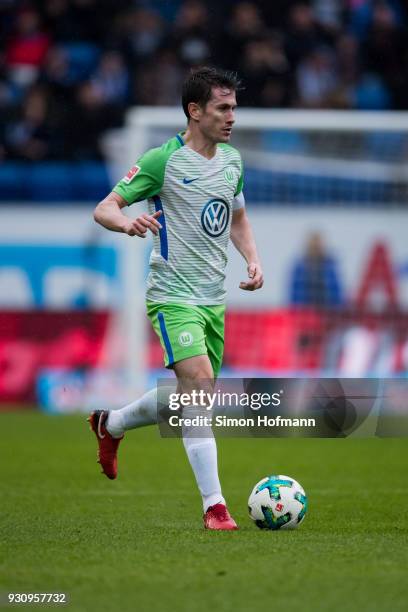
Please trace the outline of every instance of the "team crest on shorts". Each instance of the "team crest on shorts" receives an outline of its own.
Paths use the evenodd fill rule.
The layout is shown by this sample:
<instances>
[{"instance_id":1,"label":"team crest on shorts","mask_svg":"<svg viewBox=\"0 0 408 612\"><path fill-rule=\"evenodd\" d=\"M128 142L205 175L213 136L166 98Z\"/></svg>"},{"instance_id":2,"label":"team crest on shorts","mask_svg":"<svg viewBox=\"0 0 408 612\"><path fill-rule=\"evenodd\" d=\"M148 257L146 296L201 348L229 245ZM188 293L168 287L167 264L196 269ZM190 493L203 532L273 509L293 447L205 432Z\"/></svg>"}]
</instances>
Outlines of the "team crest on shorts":
<instances>
[{"instance_id":1,"label":"team crest on shorts","mask_svg":"<svg viewBox=\"0 0 408 612\"><path fill-rule=\"evenodd\" d=\"M178 341L181 346L186 347L190 346L193 342L193 337L191 333L187 331L184 331L179 334Z\"/></svg>"},{"instance_id":2,"label":"team crest on shorts","mask_svg":"<svg viewBox=\"0 0 408 612\"><path fill-rule=\"evenodd\" d=\"M129 171L123 178L123 181L127 184L129 184L135 177L139 172L141 170L140 166L134 165Z\"/></svg>"}]
</instances>

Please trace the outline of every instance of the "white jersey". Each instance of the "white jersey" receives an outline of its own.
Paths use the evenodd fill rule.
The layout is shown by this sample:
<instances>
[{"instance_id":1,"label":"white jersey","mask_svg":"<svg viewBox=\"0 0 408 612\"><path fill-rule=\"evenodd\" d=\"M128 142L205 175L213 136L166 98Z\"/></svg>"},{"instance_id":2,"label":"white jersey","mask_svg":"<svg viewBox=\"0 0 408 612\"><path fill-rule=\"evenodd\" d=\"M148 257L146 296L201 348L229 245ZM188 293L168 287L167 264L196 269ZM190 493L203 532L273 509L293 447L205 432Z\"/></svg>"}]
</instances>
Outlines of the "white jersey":
<instances>
[{"instance_id":1,"label":"white jersey","mask_svg":"<svg viewBox=\"0 0 408 612\"><path fill-rule=\"evenodd\" d=\"M142 156L123 179L113 189L130 204L147 198L150 215L161 209L162 213L158 220L162 226L158 236L153 236L154 246L151 255L146 297L147 301L204 305L222 304L225 300L224 280L232 215L233 210L244 206L242 161L239 152L228 144L218 144L214 158L207 159L183 143L183 135L179 134L159 148L150 150Z\"/></svg>"}]
</instances>

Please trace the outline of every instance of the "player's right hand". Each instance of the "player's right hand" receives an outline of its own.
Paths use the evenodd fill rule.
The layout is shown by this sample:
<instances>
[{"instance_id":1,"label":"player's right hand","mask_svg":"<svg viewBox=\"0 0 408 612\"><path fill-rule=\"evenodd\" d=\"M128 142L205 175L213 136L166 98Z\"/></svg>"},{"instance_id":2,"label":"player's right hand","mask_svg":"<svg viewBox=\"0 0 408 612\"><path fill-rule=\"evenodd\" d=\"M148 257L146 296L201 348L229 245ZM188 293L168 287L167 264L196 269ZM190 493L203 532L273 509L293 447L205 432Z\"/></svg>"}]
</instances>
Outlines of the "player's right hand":
<instances>
[{"instance_id":1,"label":"player's right hand","mask_svg":"<svg viewBox=\"0 0 408 612\"><path fill-rule=\"evenodd\" d=\"M162 215L162 211L158 211L151 215L144 213L135 219L128 219L127 223L123 226L123 232L131 236L137 236L142 238L146 237L147 230L150 230L154 235L158 235L159 230L162 229L162 225L156 220Z\"/></svg>"}]
</instances>

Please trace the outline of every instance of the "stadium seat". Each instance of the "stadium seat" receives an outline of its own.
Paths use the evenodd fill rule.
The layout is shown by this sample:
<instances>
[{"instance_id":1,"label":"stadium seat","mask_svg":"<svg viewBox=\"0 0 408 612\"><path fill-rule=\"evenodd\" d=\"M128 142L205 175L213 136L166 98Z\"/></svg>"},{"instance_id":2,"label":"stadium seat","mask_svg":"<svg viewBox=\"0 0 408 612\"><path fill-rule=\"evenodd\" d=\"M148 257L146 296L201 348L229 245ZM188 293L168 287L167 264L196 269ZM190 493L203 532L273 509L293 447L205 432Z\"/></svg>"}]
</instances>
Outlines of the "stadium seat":
<instances>
[{"instance_id":1,"label":"stadium seat","mask_svg":"<svg viewBox=\"0 0 408 612\"><path fill-rule=\"evenodd\" d=\"M26 166L15 162L0 163L0 182L1 186L0 195L0 200L11 201L28 200L30 196L29 191L29 182L25 172Z\"/></svg>"},{"instance_id":2,"label":"stadium seat","mask_svg":"<svg viewBox=\"0 0 408 612\"><path fill-rule=\"evenodd\" d=\"M47 202L64 201L70 201L75 199L75 193L73 181L73 176L70 170L69 164L61 164L48 162L43 164L33 165L31 171L31 199L35 201Z\"/></svg>"},{"instance_id":3,"label":"stadium seat","mask_svg":"<svg viewBox=\"0 0 408 612\"><path fill-rule=\"evenodd\" d=\"M104 198L111 189L112 186L110 182L105 164L100 162L94 162L93 161L78 163L75 167L75 195L76 199L84 201L92 201L96 202Z\"/></svg>"}]
</instances>

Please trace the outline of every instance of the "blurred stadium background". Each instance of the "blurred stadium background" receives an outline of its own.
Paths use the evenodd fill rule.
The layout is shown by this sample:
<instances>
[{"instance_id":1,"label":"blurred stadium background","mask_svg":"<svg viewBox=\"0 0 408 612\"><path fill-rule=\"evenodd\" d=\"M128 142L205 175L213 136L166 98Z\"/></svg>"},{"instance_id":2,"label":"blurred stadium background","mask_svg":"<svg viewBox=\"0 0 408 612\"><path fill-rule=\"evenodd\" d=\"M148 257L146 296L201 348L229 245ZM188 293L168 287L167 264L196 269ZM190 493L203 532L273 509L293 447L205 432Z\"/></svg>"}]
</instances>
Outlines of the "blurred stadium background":
<instances>
[{"instance_id":1,"label":"blurred stadium background","mask_svg":"<svg viewBox=\"0 0 408 612\"><path fill-rule=\"evenodd\" d=\"M237 70L244 82L232 143L242 151L245 167L245 194L265 272L265 289L250 295L237 289L246 272L242 260L232 252L229 268L224 373L228 375L309 376L406 376L408 369L408 166L408 10L404 1L334 0L254 2L210 1L52 0L34 1L0 0L0 407L38 405L49 411L89 410L93 406L118 406L163 375L161 350L144 316L144 283L150 245L96 227L91 211L145 149L161 143L186 125L179 107L180 84L190 67L209 63Z\"/></svg>"}]
</instances>

